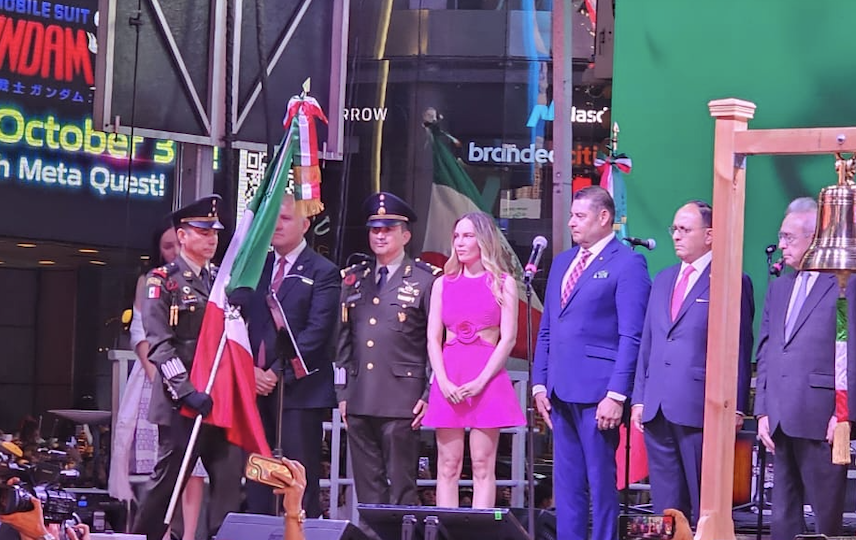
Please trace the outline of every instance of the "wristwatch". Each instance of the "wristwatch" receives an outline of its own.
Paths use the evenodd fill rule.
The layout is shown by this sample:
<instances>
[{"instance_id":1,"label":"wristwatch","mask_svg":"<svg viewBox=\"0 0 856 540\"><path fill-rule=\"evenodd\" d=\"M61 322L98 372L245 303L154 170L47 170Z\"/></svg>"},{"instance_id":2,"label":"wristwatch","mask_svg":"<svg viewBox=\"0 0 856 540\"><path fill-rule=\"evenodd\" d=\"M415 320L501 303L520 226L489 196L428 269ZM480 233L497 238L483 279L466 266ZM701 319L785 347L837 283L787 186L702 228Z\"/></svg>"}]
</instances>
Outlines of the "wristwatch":
<instances>
[{"instance_id":1,"label":"wristwatch","mask_svg":"<svg viewBox=\"0 0 856 540\"><path fill-rule=\"evenodd\" d=\"M303 524L306 520L306 513L304 509L302 509L296 514L291 514L285 513L285 519L294 519L298 521L298 523Z\"/></svg>"}]
</instances>

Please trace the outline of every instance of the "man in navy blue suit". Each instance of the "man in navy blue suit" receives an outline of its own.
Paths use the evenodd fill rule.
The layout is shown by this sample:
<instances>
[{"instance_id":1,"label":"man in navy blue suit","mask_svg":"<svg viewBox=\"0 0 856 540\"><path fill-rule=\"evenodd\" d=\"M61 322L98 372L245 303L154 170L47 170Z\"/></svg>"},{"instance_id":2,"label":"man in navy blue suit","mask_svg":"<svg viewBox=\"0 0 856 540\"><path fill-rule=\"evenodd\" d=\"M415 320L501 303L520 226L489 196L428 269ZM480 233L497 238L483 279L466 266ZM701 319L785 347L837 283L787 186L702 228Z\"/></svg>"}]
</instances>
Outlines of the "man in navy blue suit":
<instances>
[{"instance_id":1,"label":"man in navy blue suit","mask_svg":"<svg viewBox=\"0 0 856 540\"><path fill-rule=\"evenodd\" d=\"M618 427L621 422L625 403L631 392L646 308L651 284L644 257L620 243L613 231L615 208L613 199L606 190L595 186L582 189L574 194L569 224L575 247L558 255L554 260L548 280L533 369L533 396L538 411L554 432L554 479L558 538L572 540L588 540L589 506L592 510L592 540L611 540L617 537L618 496L616 484L616 451L619 439Z\"/></svg>"},{"instance_id":2,"label":"man in navy blue suit","mask_svg":"<svg viewBox=\"0 0 856 540\"><path fill-rule=\"evenodd\" d=\"M699 519L702 445L702 430L704 418L706 362L713 232L711 206L704 201L691 201L677 211L670 229L676 254L682 263L664 269L655 278L649 300L641 342L632 401L632 421L644 432L649 465L652 501L655 512L661 513L667 508L680 509L694 524ZM736 427L741 427L748 402L753 341L752 328L754 312L752 281L744 273L742 290Z\"/></svg>"},{"instance_id":3,"label":"man in navy blue suit","mask_svg":"<svg viewBox=\"0 0 856 540\"><path fill-rule=\"evenodd\" d=\"M249 334L256 365L257 402L269 444L275 448L279 374L283 375L284 393L282 415L282 448L285 456L302 463L306 470L307 481L303 505L308 517L321 516L320 487L323 423L325 416L336 404L333 380L333 341L340 290L339 268L308 246L304 236L310 225L310 220L302 214L293 197L286 195L272 239L273 253L269 254L259 284L244 313L248 321ZM254 482L247 482L247 511L274 514L274 499L270 488ZM286 331L277 328L268 294L275 293L294 338L293 345ZM293 361L296 349L302 354L307 374L301 373L303 367Z\"/></svg>"}]
</instances>

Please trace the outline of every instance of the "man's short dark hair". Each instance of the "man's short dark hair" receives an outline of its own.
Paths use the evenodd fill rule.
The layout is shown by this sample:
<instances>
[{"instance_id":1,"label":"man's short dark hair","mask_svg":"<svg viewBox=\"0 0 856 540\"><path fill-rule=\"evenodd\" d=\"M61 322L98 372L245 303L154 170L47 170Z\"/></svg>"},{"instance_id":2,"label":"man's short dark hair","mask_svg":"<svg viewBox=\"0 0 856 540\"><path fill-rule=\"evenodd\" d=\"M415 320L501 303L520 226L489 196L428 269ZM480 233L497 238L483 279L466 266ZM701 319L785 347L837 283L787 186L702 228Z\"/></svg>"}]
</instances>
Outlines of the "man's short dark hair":
<instances>
[{"instance_id":1,"label":"man's short dark hair","mask_svg":"<svg viewBox=\"0 0 856 540\"><path fill-rule=\"evenodd\" d=\"M713 211L711 205L705 201L701 200L693 200L688 204L694 204L698 209L701 215L703 227L708 228L712 228L712 222L713 224L712 215Z\"/></svg>"},{"instance_id":2,"label":"man's short dark hair","mask_svg":"<svg viewBox=\"0 0 856 540\"><path fill-rule=\"evenodd\" d=\"M611 219L615 219L615 204L613 199L607 190L599 186L587 186L575 192L573 196L573 200L589 200L593 207L598 211L605 209L609 214Z\"/></svg>"}]
</instances>

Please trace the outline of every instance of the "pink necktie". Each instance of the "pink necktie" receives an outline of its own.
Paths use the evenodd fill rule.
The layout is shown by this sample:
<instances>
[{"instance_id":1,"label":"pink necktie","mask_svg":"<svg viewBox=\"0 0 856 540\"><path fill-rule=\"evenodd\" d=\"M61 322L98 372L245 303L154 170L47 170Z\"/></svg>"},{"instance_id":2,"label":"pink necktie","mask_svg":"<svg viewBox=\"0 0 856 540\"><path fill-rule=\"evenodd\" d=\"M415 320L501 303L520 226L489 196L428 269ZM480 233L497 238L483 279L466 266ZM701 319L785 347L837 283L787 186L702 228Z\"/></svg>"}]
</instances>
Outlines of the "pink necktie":
<instances>
[{"instance_id":1,"label":"pink necktie","mask_svg":"<svg viewBox=\"0 0 856 540\"><path fill-rule=\"evenodd\" d=\"M276 270L276 274L271 283L271 289L276 293L280 287L284 279L285 273L285 268L287 261L285 257L281 257L278 262L278 265Z\"/></svg>"},{"instance_id":2,"label":"pink necktie","mask_svg":"<svg viewBox=\"0 0 856 540\"><path fill-rule=\"evenodd\" d=\"M690 276L695 270L692 265L688 265L684 270L673 292L671 303L671 316L673 322L676 319L684 300Z\"/></svg>"},{"instance_id":3,"label":"pink necktie","mask_svg":"<svg viewBox=\"0 0 856 540\"><path fill-rule=\"evenodd\" d=\"M587 260L591 254L591 252L585 249L583 249L579 260L572 270L562 291L561 304L564 309L569 300L572 292L576 284L584 270Z\"/></svg>"}]
</instances>

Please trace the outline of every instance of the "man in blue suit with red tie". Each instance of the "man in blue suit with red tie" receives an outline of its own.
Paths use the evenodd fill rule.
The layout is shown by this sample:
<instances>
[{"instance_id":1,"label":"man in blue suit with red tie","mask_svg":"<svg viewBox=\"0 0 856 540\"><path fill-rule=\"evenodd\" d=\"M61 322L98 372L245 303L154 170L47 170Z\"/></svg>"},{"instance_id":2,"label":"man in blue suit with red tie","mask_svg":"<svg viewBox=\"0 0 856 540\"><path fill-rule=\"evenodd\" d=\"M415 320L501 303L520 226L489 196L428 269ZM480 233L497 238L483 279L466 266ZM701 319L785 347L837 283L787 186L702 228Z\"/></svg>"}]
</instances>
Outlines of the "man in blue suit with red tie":
<instances>
[{"instance_id":1,"label":"man in blue suit with red tie","mask_svg":"<svg viewBox=\"0 0 856 540\"><path fill-rule=\"evenodd\" d=\"M653 510L660 514L667 508L680 509L694 524L699 520L707 342L713 232L711 206L704 201L690 201L676 212L670 231L680 263L663 270L654 280L645 320L633 393L631 418L638 428L644 431L648 458ZM754 312L752 281L744 273L742 290L736 427L741 427L748 404L753 340L752 327Z\"/></svg>"},{"instance_id":2,"label":"man in blue suit with red tie","mask_svg":"<svg viewBox=\"0 0 856 540\"><path fill-rule=\"evenodd\" d=\"M592 540L612 540L617 538L618 495L616 484L616 452L624 406L631 393L643 324L651 284L645 258L620 243L613 231L615 208L613 199L603 187L591 186L574 193L569 224L575 247L558 255L553 263L548 280L533 369L533 397L538 411L554 432L554 479L558 539L588 540L589 507L592 503Z\"/></svg>"}]
</instances>

